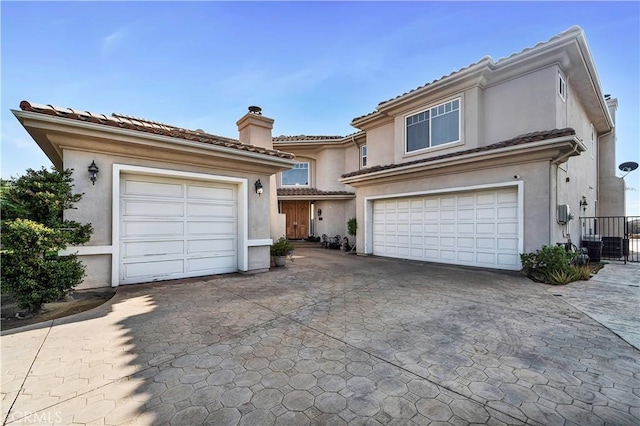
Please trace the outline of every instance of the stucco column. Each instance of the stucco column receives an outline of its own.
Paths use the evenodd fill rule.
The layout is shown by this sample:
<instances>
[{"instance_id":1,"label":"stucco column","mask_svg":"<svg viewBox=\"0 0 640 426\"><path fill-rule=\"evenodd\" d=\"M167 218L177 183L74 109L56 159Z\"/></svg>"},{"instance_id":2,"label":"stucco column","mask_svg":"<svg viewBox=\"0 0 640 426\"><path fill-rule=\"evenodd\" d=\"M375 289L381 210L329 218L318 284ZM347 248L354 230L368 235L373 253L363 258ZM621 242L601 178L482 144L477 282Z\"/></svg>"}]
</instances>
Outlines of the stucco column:
<instances>
[{"instance_id":1,"label":"stucco column","mask_svg":"<svg viewBox=\"0 0 640 426\"><path fill-rule=\"evenodd\" d=\"M273 149L273 145L272 132L274 120L270 118L263 116L261 108L254 106L250 106L248 112L241 118L237 122L239 134L239 140L244 143L269 149ZM271 238L276 239L285 234L285 216L278 213L276 177L275 174L270 176L268 188L266 184L264 189L269 191L270 213L270 230Z\"/></svg>"}]
</instances>

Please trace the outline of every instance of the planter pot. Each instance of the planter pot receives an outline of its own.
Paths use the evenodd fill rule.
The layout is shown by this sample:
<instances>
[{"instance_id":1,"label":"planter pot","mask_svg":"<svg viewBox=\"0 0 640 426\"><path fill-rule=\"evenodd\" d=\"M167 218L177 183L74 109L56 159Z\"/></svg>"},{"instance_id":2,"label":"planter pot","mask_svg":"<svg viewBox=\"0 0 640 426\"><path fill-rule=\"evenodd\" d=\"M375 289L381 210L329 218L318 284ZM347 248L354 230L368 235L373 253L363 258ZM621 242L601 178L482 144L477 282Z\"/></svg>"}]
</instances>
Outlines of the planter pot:
<instances>
[{"instance_id":1,"label":"planter pot","mask_svg":"<svg viewBox=\"0 0 640 426\"><path fill-rule=\"evenodd\" d=\"M274 262L276 266L284 266L286 261L286 256L274 256Z\"/></svg>"}]
</instances>

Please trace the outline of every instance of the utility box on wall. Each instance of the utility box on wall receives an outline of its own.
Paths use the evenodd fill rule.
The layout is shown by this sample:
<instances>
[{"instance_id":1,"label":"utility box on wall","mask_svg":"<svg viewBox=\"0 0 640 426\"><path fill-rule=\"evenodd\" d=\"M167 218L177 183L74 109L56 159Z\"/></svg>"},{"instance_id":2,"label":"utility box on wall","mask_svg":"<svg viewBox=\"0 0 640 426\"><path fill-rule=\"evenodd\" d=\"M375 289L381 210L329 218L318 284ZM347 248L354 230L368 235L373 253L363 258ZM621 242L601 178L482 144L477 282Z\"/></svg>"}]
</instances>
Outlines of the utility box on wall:
<instances>
[{"instance_id":1,"label":"utility box on wall","mask_svg":"<svg viewBox=\"0 0 640 426\"><path fill-rule=\"evenodd\" d=\"M557 205L557 222L561 224L565 224L569 222L570 221L572 217L570 213L570 209L569 205L565 204L561 205Z\"/></svg>"}]
</instances>

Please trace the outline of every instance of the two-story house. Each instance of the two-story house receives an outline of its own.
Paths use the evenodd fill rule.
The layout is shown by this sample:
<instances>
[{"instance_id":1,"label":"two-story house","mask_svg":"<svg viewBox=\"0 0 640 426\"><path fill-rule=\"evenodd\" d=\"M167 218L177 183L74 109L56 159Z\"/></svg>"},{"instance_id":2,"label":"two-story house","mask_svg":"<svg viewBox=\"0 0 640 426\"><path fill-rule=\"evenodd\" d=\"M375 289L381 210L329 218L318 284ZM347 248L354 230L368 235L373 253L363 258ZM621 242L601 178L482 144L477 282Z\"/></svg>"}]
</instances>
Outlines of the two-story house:
<instances>
[{"instance_id":1,"label":"two-story house","mask_svg":"<svg viewBox=\"0 0 640 426\"><path fill-rule=\"evenodd\" d=\"M348 136L281 136L273 138L273 147L279 150L294 153L297 163L293 169L282 172L277 178L277 195L280 212L286 215L286 236L291 239L305 238L310 235L345 236L347 232L347 222L351 217L355 217L355 189L339 181L339 177L348 171L357 170L362 167L366 167L366 157L365 132L359 132ZM365 152L365 157L360 156L359 152Z\"/></svg>"},{"instance_id":2,"label":"two-story house","mask_svg":"<svg viewBox=\"0 0 640 426\"><path fill-rule=\"evenodd\" d=\"M297 154L298 168L281 174L278 195L282 211L289 211L290 199L315 207L316 216L308 215L313 225L308 228L318 235L329 229L344 229L345 218L356 216L358 223L357 245L358 253L456 264L516 270L520 268L519 254L571 239L578 243L581 234L592 232L581 228L578 215L624 214L624 188L622 180L615 177L615 144L614 121L617 101L604 94L583 31L576 26L547 41L497 61L488 56L465 68L379 104L373 112L354 119L351 124L361 131L352 137L281 137L274 140L277 148ZM355 192L355 200L317 202L324 190ZM331 217L338 225L332 226L317 220L330 209L336 212ZM287 231L287 236L300 237L300 233Z\"/></svg>"},{"instance_id":3,"label":"two-story house","mask_svg":"<svg viewBox=\"0 0 640 426\"><path fill-rule=\"evenodd\" d=\"M86 194L75 210L65 212L67 219L93 223L95 232L86 247L73 247L87 267L86 288L235 272L257 272L269 269L269 244L284 233L293 240L311 235L346 236L348 219L357 218L357 253L512 270L520 269L519 254L594 233L577 216L624 215L624 181L615 176L615 114L618 100L604 94L583 31L575 26L547 41L495 62L490 56L458 71L379 104L374 111L351 121L357 132L347 136L272 136L273 121L254 106L238 121L238 140L118 114L107 115L23 101L15 115L57 168L72 168L76 190Z\"/></svg>"}]
</instances>

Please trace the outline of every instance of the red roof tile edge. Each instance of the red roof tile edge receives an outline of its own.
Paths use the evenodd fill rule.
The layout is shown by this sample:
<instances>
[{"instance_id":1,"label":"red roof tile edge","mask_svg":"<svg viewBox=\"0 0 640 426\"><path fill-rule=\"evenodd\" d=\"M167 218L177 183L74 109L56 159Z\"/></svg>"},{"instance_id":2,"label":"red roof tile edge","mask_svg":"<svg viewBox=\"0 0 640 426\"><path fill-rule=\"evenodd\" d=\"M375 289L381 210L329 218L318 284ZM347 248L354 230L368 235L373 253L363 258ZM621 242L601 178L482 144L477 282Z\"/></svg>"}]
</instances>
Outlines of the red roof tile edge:
<instances>
[{"instance_id":1,"label":"red roof tile edge","mask_svg":"<svg viewBox=\"0 0 640 426\"><path fill-rule=\"evenodd\" d=\"M148 120L135 118L114 113L110 116L72 109L34 103L24 100L20 104L20 110L37 113L92 123L164 136L244 151L267 155L280 158L293 159L293 154L242 143L237 140L210 134L203 132L184 129Z\"/></svg>"},{"instance_id":2,"label":"red roof tile edge","mask_svg":"<svg viewBox=\"0 0 640 426\"><path fill-rule=\"evenodd\" d=\"M280 196L332 196L330 195L342 196L346 195L351 196L351 195L355 196L355 193L346 191L327 191L319 190L315 188L277 188L277 195Z\"/></svg>"},{"instance_id":3,"label":"red roof tile edge","mask_svg":"<svg viewBox=\"0 0 640 426\"><path fill-rule=\"evenodd\" d=\"M477 148L445 154L424 159L401 163L376 166L344 174L340 177L345 178L368 174L380 171L393 169L401 167L413 165L462 156L467 154L484 152L506 147L514 146L561 137L575 135L575 130L571 128L566 128L562 129L558 129L528 133L508 140Z\"/></svg>"}]
</instances>

